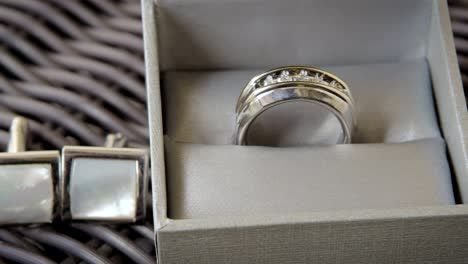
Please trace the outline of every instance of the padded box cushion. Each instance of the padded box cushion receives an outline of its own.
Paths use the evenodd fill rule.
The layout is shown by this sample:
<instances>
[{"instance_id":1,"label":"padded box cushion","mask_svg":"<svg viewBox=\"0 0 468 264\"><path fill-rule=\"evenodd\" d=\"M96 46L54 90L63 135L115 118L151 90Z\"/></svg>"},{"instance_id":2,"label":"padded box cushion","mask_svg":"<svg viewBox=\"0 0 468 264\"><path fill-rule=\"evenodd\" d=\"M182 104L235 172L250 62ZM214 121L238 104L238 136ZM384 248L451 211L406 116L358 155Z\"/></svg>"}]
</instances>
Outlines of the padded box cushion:
<instances>
[{"instance_id":1,"label":"padded box cushion","mask_svg":"<svg viewBox=\"0 0 468 264\"><path fill-rule=\"evenodd\" d=\"M440 139L429 139L406 143L390 144L371 144L339 145L330 147L279 148L206 145L175 143L166 138L167 164L167 182L169 217L176 219L250 215L278 215L340 209L369 208L380 208L445 205L454 203L448 164L446 158L444 141Z\"/></svg>"}]
</instances>

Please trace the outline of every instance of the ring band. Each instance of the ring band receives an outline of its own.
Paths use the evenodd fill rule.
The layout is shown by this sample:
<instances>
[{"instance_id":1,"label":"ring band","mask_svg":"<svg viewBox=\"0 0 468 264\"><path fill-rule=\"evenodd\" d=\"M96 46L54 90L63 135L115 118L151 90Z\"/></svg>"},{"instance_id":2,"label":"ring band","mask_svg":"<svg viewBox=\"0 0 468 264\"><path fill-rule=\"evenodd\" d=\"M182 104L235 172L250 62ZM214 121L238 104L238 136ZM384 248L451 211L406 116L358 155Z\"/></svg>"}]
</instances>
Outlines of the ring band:
<instances>
[{"instance_id":1,"label":"ring band","mask_svg":"<svg viewBox=\"0 0 468 264\"><path fill-rule=\"evenodd\" d=\"M315 68L303 66L292 66L277 68L256 76L248 83L242 91L237 102L236 109L237 118L236 121L236 144L241 145L251 145L248 141L248 136L249 130L254 122L260 115L268 110L280 105L293 102L304 102L311 103L324 109L339 121L342 135L336 143L350 143L355 122L353 115L354 102L348 87L346 83L336 76L328 72Z\"/></svg>"}]
</instances>

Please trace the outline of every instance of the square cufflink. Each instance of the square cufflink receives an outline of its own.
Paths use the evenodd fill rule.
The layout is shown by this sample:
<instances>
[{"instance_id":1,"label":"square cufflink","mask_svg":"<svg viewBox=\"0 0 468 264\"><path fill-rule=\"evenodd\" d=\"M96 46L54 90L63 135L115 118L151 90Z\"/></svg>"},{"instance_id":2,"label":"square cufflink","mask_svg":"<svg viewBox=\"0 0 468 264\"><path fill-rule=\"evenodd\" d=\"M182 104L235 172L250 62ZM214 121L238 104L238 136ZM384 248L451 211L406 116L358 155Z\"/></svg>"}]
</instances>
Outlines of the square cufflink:
<instances>
[{"instance_id":1,"label":"square cufflink","mask_svg":"<svg viewBox=\"0 0 468 264\"><path fill-rule=\"evenodd\" d=\"M148 180L148 155L147 150L143 149L99 147L89 147L67 146L62 149L62 168L60 180L61 190L61 214L62 220L117 222L134 222L145 217L146 211L146 199Z\"/></svg>"},{"instance_id":2,"label":"square cufflink","mask_svg":"<svg viewBox=\"0 0 468 264\"><path fill-rule=\"evenodd\" d=\"M60 156L59 151L25 151L27 131L27 120L23 118L19 117L13 120L10 130L10 141L7 153L0 153L0 225L7 224L27 224L50 223L58 216L59 200L58 180L59 178L59 167Z\"/></svg>"}]
</instances>

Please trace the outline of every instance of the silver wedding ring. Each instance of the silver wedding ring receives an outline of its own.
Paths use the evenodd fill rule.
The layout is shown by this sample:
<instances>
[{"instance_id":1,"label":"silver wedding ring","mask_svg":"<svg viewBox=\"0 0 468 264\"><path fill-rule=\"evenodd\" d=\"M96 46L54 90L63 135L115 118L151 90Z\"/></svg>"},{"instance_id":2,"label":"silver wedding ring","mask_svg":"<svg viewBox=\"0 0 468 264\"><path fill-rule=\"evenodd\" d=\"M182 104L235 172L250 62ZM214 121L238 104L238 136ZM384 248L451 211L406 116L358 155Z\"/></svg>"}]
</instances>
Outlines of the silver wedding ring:
<instances>
[{"instance_id":1,"label":"silver wedding ring","mask_svg":"<svg viewBox=\"0 0 468 264\"><path fill-rule=\"evenodd\" d=\"M350 143L355 123L353 113L354 103L349 89L346 83L336 76L328 72L315 68L304 66L288 66L274 69L256 76L248 83L242 91L237 102L236 111L237 116L236 123L236 145L265 145L274 146L343 144Z\"/></svg>"}]
</instances>

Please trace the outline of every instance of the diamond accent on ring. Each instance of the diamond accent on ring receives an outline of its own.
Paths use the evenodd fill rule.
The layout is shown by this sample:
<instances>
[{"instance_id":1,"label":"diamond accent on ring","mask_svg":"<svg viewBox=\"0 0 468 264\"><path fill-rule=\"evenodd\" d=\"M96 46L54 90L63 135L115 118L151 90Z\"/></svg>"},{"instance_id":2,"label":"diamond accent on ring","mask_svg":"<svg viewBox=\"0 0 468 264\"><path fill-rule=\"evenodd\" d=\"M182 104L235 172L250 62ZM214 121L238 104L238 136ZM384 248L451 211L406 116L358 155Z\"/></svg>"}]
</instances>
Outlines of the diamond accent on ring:
<instances>
[{"instance_id":1,"label":"diamond accent on ring","mask_svg":"<svg viewBox=\"0 0 468 264\"><path fill-rule=\"evenodd\" d=\"M263 82L263 85L266 86L271 85L269 84L274 84L276 82L270 74L269 76L267 76Z\"/></svg>"},{"instance_id":2,"label":"diamond accent on ring","mask_svg":"<svg viewBox=\"0 0 468 264\"><path fill-rule=\"evenodd\" d=\"M329 85L334 88L340 88L340 85L334 80L330 82Z\"/></svg>"},{"instance_id":3,"label":"diamond accent on ring","mask_svg":"<svg viewBox=\"0 0 468 264\"><path fill-rule=\"evenodd\" d=\"M279 72L272 73L254 83L251 88L255 89L265 87L273 84L287 82L295 81L302 82L313 82L328 85L334 88L341 89L345 89L339 82L324 74L319 72L315 72L304 69L299 70L301 71L293 71L283 70Z\"/></svg>"},{"instance_id":4,"label":"diamond accent on ring","mask_svg":"<svg viewBox=\"0 0 468 264\"><path fill-rule=\"evenodd\" d=\"M277 80L277 82L285 82L292 81L292 77L290 76L289 71L283 70L281 73L280 77Z\"/></svg>"}]
</instances>

